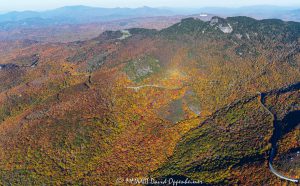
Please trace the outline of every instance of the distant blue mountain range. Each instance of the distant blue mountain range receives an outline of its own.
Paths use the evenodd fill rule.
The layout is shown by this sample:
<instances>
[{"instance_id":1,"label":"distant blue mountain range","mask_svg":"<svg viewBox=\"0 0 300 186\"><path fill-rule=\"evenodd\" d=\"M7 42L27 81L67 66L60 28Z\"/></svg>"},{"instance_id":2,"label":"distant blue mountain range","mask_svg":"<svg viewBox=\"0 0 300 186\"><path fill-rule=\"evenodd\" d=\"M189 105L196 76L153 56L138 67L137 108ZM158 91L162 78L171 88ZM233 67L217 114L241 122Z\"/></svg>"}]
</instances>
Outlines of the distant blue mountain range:
<instances>
[{"instance_id":1,"label":"distant blue mountain range","mask_svg":"<svg viewBox=\"0 0 300 186\"><path fill-rule=\"evenodd\" d=\"M133 8L100 8L84 6L68 6L48 11L40 12L31 11L15 12L11 12L3 14L0 14L0 29L5 30L14 28L50 26L64 24L76 24L104 22L123 19L142 17L167 16L178 15L188 15L202 13L208 13L223 16L235 16L242 15L260 19L267 18L276 18L291 21L300 21L300 9L292 8L269 6L258 6L235 8L217 8L213 7L203 8L191 8L187 9L181 8L153 8L149 7Z\"/></svg>"},{"instance_id":2,"label":"distant blue mountain range","mask_svg":"<svg viewBox=\"0 0 300 186\"><path fill-rule=\"evenodd\" d=\"M0 15L0 23L7 22L13 22L20 21L28 19L36 18L43 19L49 19L54 20L58 23L66 23L64 22L76 23L97 22L106 21L125 18L138 17L161 16L165 16L175 14L171 11L166 9L161 9L146 7L137 8L133 9L129 8L99 8L83 6L68 6L48 11L40 12L31 11L15 12L11 12L4 14Z\"/></svg>"}]
</instances>

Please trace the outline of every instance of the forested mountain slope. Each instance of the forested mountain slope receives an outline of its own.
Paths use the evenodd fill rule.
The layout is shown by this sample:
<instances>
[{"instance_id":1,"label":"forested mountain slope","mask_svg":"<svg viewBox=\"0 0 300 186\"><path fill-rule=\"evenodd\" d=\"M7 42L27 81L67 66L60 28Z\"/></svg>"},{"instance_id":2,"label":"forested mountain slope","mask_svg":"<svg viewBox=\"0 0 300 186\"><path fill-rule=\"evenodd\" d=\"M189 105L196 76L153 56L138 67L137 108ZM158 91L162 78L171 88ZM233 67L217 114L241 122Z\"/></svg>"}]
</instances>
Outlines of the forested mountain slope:
<instances>
[{"instance_id":1,"label":"forested mountain slope","mask_svg":"<svg viewBox=\"0 0 300 186\"><path fill-rule=\"evenodd\" d=\"M279 184L279 179L268 171L267 161L274 129L271 116L263 107L260 101L258 92L265 93L264 105L283 123L282 132L277 140L278 152L273 164L286 174L293 176L299 173L299 164L287 163L285 156L294 155L299 147L299 129L296 124L299 115L292 114L299 110L299 89L287 92L277 90L300 81L299 67L300 63L299 45L300 23L285 22L278 20L264 20L260 21L246 17L233 17L225 19L214 16L210 21L205 22L194 18L189 18L161 31L145 29L134 29L104 32L94 39L63 44L59 43L45 44L28 41L17 44L14 49L0 44L0 176L1 184L8 185L37 185L46 184L63 185L114 184L117 177L127 178L152 176L159 178L169 176L184 176L213 184L231 183L258 184Z\"/></svg>"}]
</instances>

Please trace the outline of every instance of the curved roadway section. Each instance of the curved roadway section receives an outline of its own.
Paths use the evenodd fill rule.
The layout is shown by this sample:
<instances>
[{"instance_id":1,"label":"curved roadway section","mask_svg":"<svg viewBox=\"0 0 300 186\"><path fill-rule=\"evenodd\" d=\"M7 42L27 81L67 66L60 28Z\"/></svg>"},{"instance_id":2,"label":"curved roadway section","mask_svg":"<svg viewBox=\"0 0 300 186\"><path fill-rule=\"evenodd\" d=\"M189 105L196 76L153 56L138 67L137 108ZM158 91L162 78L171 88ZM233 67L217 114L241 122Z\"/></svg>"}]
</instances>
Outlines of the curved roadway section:
<instances>
[{"instance_id":1,"label":"curved roadway section","mask_svg":"<svg viewBox=\"0 0 300 186\"><path fill-rule=\"evenodd\" d=\"M164 89L173 90L177 90L182 88L168 88L163 86L157 85L143 85L141 86L135 86L125 87L128 89L135 89L133 90L137 91L143 88L150 87Z\"/></svg>"},{"instance_id":2,"label":"curved roadway section","mask_svg":"<svg viewBox=\"0 0 300 186\"><path fill-rule=\"evenodd\" d=\"M292 182L297 183L299 183L299 180L297 179L289 178L281 174L277 171L274 168L272 164L273 162L273 160L275 156L275 148L273 143L272 142L272 147L270 152L269 163L269 168L272 173L281 179ZM260 103L265 110L272 116L272 121L275 128L276 123L275 122L275 117L273 113L264 105L263 100L264 95L260 92L258 92L258 93L260 97Z\"/></svg>"}]
</instances>

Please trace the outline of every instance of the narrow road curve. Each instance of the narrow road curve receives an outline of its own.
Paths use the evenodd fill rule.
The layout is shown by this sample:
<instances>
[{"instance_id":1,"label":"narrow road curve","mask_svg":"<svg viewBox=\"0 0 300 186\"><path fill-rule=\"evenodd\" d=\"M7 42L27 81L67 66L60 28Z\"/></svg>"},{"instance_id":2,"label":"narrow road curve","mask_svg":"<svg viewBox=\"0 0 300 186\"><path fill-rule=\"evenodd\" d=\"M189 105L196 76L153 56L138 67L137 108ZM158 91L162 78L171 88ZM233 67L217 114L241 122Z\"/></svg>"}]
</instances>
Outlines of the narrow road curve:
<instances>
[{"instance_id":1,"label":"narrow road curve","mask_svg":"<svg viewBox=\"0 0 300 186\"><path fill-rule=\"evenodd\" d=\"M143 88L150 87L164 89L173 90L177 90L182 88L170 88L158 85L153 85L149 84L151 85L147 85L135 86L130 86L125 88L130 89L135 89L133 90L137 91Z\"/></svg>"},{"instance_id":2,"label":"narrow road curve","mask_svg":"<svg viewBox=\"0 0 300 186\"><path fill-rule=\"evenodd\" d=\"M277 141L276 139L272 142L272 146L269 157L269 168L272 173L281 179L292 182L297 183L299 183L299 180L297 179L289 178L281 174L277 171L274 168L272 164L273 162L273 160L276 154L276 145ZM272 117L272 122L274 127L273 136L276 131L276 118L272 112L264 105L264 99L265 95L263 93L259 92L258 93L260 97L259 101L262 106Z\"/></svg>"}]
</instances>

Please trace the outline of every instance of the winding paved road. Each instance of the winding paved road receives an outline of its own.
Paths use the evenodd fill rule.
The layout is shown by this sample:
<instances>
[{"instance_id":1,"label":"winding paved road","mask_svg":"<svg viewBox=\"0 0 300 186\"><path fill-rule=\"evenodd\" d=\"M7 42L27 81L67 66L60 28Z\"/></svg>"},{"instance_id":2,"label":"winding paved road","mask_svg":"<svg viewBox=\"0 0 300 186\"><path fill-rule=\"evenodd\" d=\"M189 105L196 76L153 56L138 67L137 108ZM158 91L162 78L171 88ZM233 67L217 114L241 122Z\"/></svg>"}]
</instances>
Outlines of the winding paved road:
<instances>
[{"instance_id":1,"label":"winding paved road","mask_svg":"<svg viewBox=\"0 0 300 186\"><path fill-rule=\"evenodd\" d=\"M182 88L170 88L158 85L142 85L140 86L130 86L125 88L130 89L135 89L133 90L137 91L143 88L149 87L158 88L172 90L177 90Z\"/></svg>"},{"instance_id":2,"label":"winding paved road","mask_svg":"<svg viewBox=\"0 0 300 186\"><path fill-rule=\"evenodd\" d=\"M273 165L272 165L274 157L275 157L275 148L277 147L273 147L276 145L276 141L274 145L272 142L272 147L270 152L269 163L269 168L272 173L278 177L284 180L296 183L299 183L299 180L297 179L289 178L283 175L274 169ZM262 93L260 92L258 92L258 93L260 97L260 103L265 110L272 116L272 122L274 126L274 128L276 127L275 124L276 126L275 120L276 122L274 114L264 105L263 101L263 97L264 97ZM275 133L275 128L274 131Z\"/></svg>"}]
</instances>

